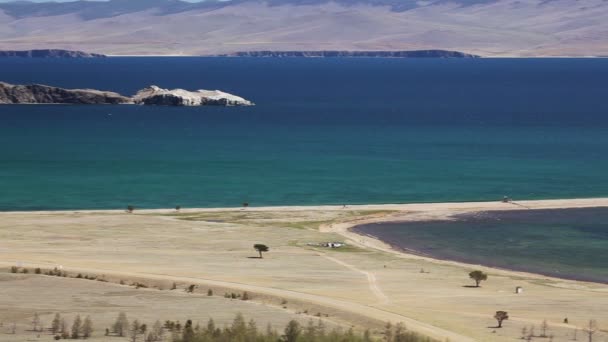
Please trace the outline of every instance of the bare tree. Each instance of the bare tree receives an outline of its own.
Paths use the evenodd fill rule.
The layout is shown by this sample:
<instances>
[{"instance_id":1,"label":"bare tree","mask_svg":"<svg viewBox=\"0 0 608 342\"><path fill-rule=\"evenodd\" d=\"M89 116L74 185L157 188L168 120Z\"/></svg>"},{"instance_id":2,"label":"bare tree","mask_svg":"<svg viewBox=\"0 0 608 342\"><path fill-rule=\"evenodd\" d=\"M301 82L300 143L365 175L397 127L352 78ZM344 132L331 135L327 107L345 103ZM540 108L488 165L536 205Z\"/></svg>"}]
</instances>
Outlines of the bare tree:
<instances>
[{"instance_id":1,"label":"bare tree","mask_svg":"<svg viewBox=\"0 0 608 342\"><path fill-rule=\"evenodd\" d=\"M40 318L38 313L34 313L34 316L32 320L32 330L34 331L38 331L40 323Z\"/></svg>"},{"instance_id":2,"label":"bare tree","mask_svg":"<svg viewBox=\"0 0 608 342\"><path fill-rule=\"evenodd\" d=\"M588 326L584 328L584 332L587 334L588 338L588 342L593 342L593 336L598 330L598 328L596 320L592 319L588 322Z\"/></svg>"},{"instance_id":3,"label":"bare tree","mask_svg":"<svg viewBox=\"0 0 608 342\"><path fill-rule=\"evenodd\" d=\"M548 328L548 324L546 318L541 324L541 333L540 337L544 337L543 338L547 337L547 335L546 333Z\"/></svg>"}]
</instances>

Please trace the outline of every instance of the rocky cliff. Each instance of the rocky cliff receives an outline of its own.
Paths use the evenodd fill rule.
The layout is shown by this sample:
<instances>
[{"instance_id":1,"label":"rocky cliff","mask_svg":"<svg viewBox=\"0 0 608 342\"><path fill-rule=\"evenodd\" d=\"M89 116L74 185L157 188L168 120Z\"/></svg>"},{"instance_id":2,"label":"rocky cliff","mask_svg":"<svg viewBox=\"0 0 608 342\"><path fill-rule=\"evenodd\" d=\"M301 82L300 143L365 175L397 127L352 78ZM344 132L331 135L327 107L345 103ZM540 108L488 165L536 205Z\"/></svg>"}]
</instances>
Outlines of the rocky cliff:
<instances>
[{"instance_id":1,"label":"rocky cliff","mask_svg":"<svg viewBox=\"0 0 608 342\"><path fill-rule=\"evenodd\" d=\"M465 53L457 51L439 50L424 50L402 51L338 51L331 50L327 51L245 51L222 55L225 57L358 57L381 58L479 58L480 56Z\"/></svg>"},{"instance_id":2,"label":"rocky cliff","mask_svg":"<svg viewBox=\"0 0 608 342\"><path fill-rule=\"evenodd\" d=\"M16 85L0 82L0 104L131 104L177 106L202 106L206 105L227 106L249 106L254 104L240 97L227 93L219 91L200 90L192 92L181 89L168 90L153 86L140 90L134 97L127 97L114 92L102 91L90 89L67 89L36 84L30 85Z\"/></svg>"},{"instance_id":3,"label":"rocky cliff","mask_svg":"<svg viewBox=\"0 0 608 342\"><path fill-rule=\"evenodd\" d=\"M36 84L30 85L13 85L0 82L0 104L115 104L132 103L132 100L117 93L87 89L66 89Z\"/></svg>"},{"instance_id":4,"label":"rocky cliff","mask_svg":"<svg viewBox=\"0 0 608 342\"><path fill-rule=\"evenodd\" d=\"M43 49L41 50L29 50L17 51L13 50L5 51L0 51L0 57L11 57L34 58L104 58L107 56L100 54L96 54L88 53L80 51L62 50L58 49Z\"/></svg>"}]
</instances>

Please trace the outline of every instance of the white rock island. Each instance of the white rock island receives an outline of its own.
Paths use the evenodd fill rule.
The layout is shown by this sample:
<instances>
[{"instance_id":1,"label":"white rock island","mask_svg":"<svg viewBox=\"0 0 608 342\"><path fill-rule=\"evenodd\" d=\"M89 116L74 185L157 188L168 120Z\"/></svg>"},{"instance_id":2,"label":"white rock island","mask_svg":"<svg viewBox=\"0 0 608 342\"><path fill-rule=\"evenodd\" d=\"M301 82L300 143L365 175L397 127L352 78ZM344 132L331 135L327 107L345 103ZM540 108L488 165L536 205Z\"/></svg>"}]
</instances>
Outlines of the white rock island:
<instances>
[{"instance_id":1,"label":"white rock island","mask_svg":"<svg viewBox=\"0 0 608 342\"><path fill-rule=\"evenodd\" d=\"M175 89L171 90L161 88L154 85L141 90L133 97L134 104L153 105L180 106L200 106L209 105L232 106L251 106L253 103L241 97L217 90L205 90L189 91L182 89Z\"/></svg>"}]
</instances>

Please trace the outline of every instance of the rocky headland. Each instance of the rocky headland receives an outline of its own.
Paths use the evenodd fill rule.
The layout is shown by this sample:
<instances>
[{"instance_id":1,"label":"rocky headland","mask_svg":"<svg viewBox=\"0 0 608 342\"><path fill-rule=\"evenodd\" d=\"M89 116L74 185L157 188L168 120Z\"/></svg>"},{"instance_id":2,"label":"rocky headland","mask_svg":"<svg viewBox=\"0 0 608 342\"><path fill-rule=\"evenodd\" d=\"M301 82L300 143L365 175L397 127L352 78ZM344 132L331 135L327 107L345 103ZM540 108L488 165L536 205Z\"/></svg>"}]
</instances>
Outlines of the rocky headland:
<instances>
[{"instance_id":1,"label":"rocky headland","mask_svg":"<svg viewBox=\"0 0 608 342\"><path fill-rule=\"evenodd\" d=\"M105 58L106 56L102 54L86 53L88 52L57 49L38 49L36 50L6 50L4 51L0 50L0 57L10 57L33 58Z\"/></svg>"},{"instance_id":2,"label":"rocky headland","mask_svg":"<svg viewBox=\"0 0 608 342\"><path fill-rule=\"evenodd\" d=\"M182 89L163 89L156 86L151 86L137 92L135 96L129 97L113 92L90 89L67 89L38 84L26 85L16 85L0 82L0 104L75 104L79 105L94 104L127 104L150 105L179 106L203 106L207 105L224 106L252 106L252 102L237 96L217 90L198 90L193 92Z\"/></svg>"}]
</instances>

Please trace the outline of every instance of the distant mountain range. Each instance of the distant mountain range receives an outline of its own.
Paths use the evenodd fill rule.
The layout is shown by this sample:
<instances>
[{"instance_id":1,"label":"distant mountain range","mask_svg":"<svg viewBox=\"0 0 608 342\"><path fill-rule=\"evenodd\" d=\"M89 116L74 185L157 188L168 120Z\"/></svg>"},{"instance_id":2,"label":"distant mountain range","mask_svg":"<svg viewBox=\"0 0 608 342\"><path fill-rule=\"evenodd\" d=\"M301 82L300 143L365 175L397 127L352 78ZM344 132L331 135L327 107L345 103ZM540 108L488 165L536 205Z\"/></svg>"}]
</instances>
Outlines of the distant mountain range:
<instances>
[{"instance_id":1,"label":"distant mountain range","mask_svg":"<svg viewBox=\"0 0 608 342\"><path fill-rule=\"evenodd\" d=\"M453 50L484 56L608 56L608 1L604 0L301 0L209 0L199 3L191 3L178 0L112 0L104 2L82 1L55 3L10 2L0 4L0 50L60 49L78 50L115 55L191 55L232 54L239 51L376 51L429 50Z\"/></svg>"}]
</instances>

